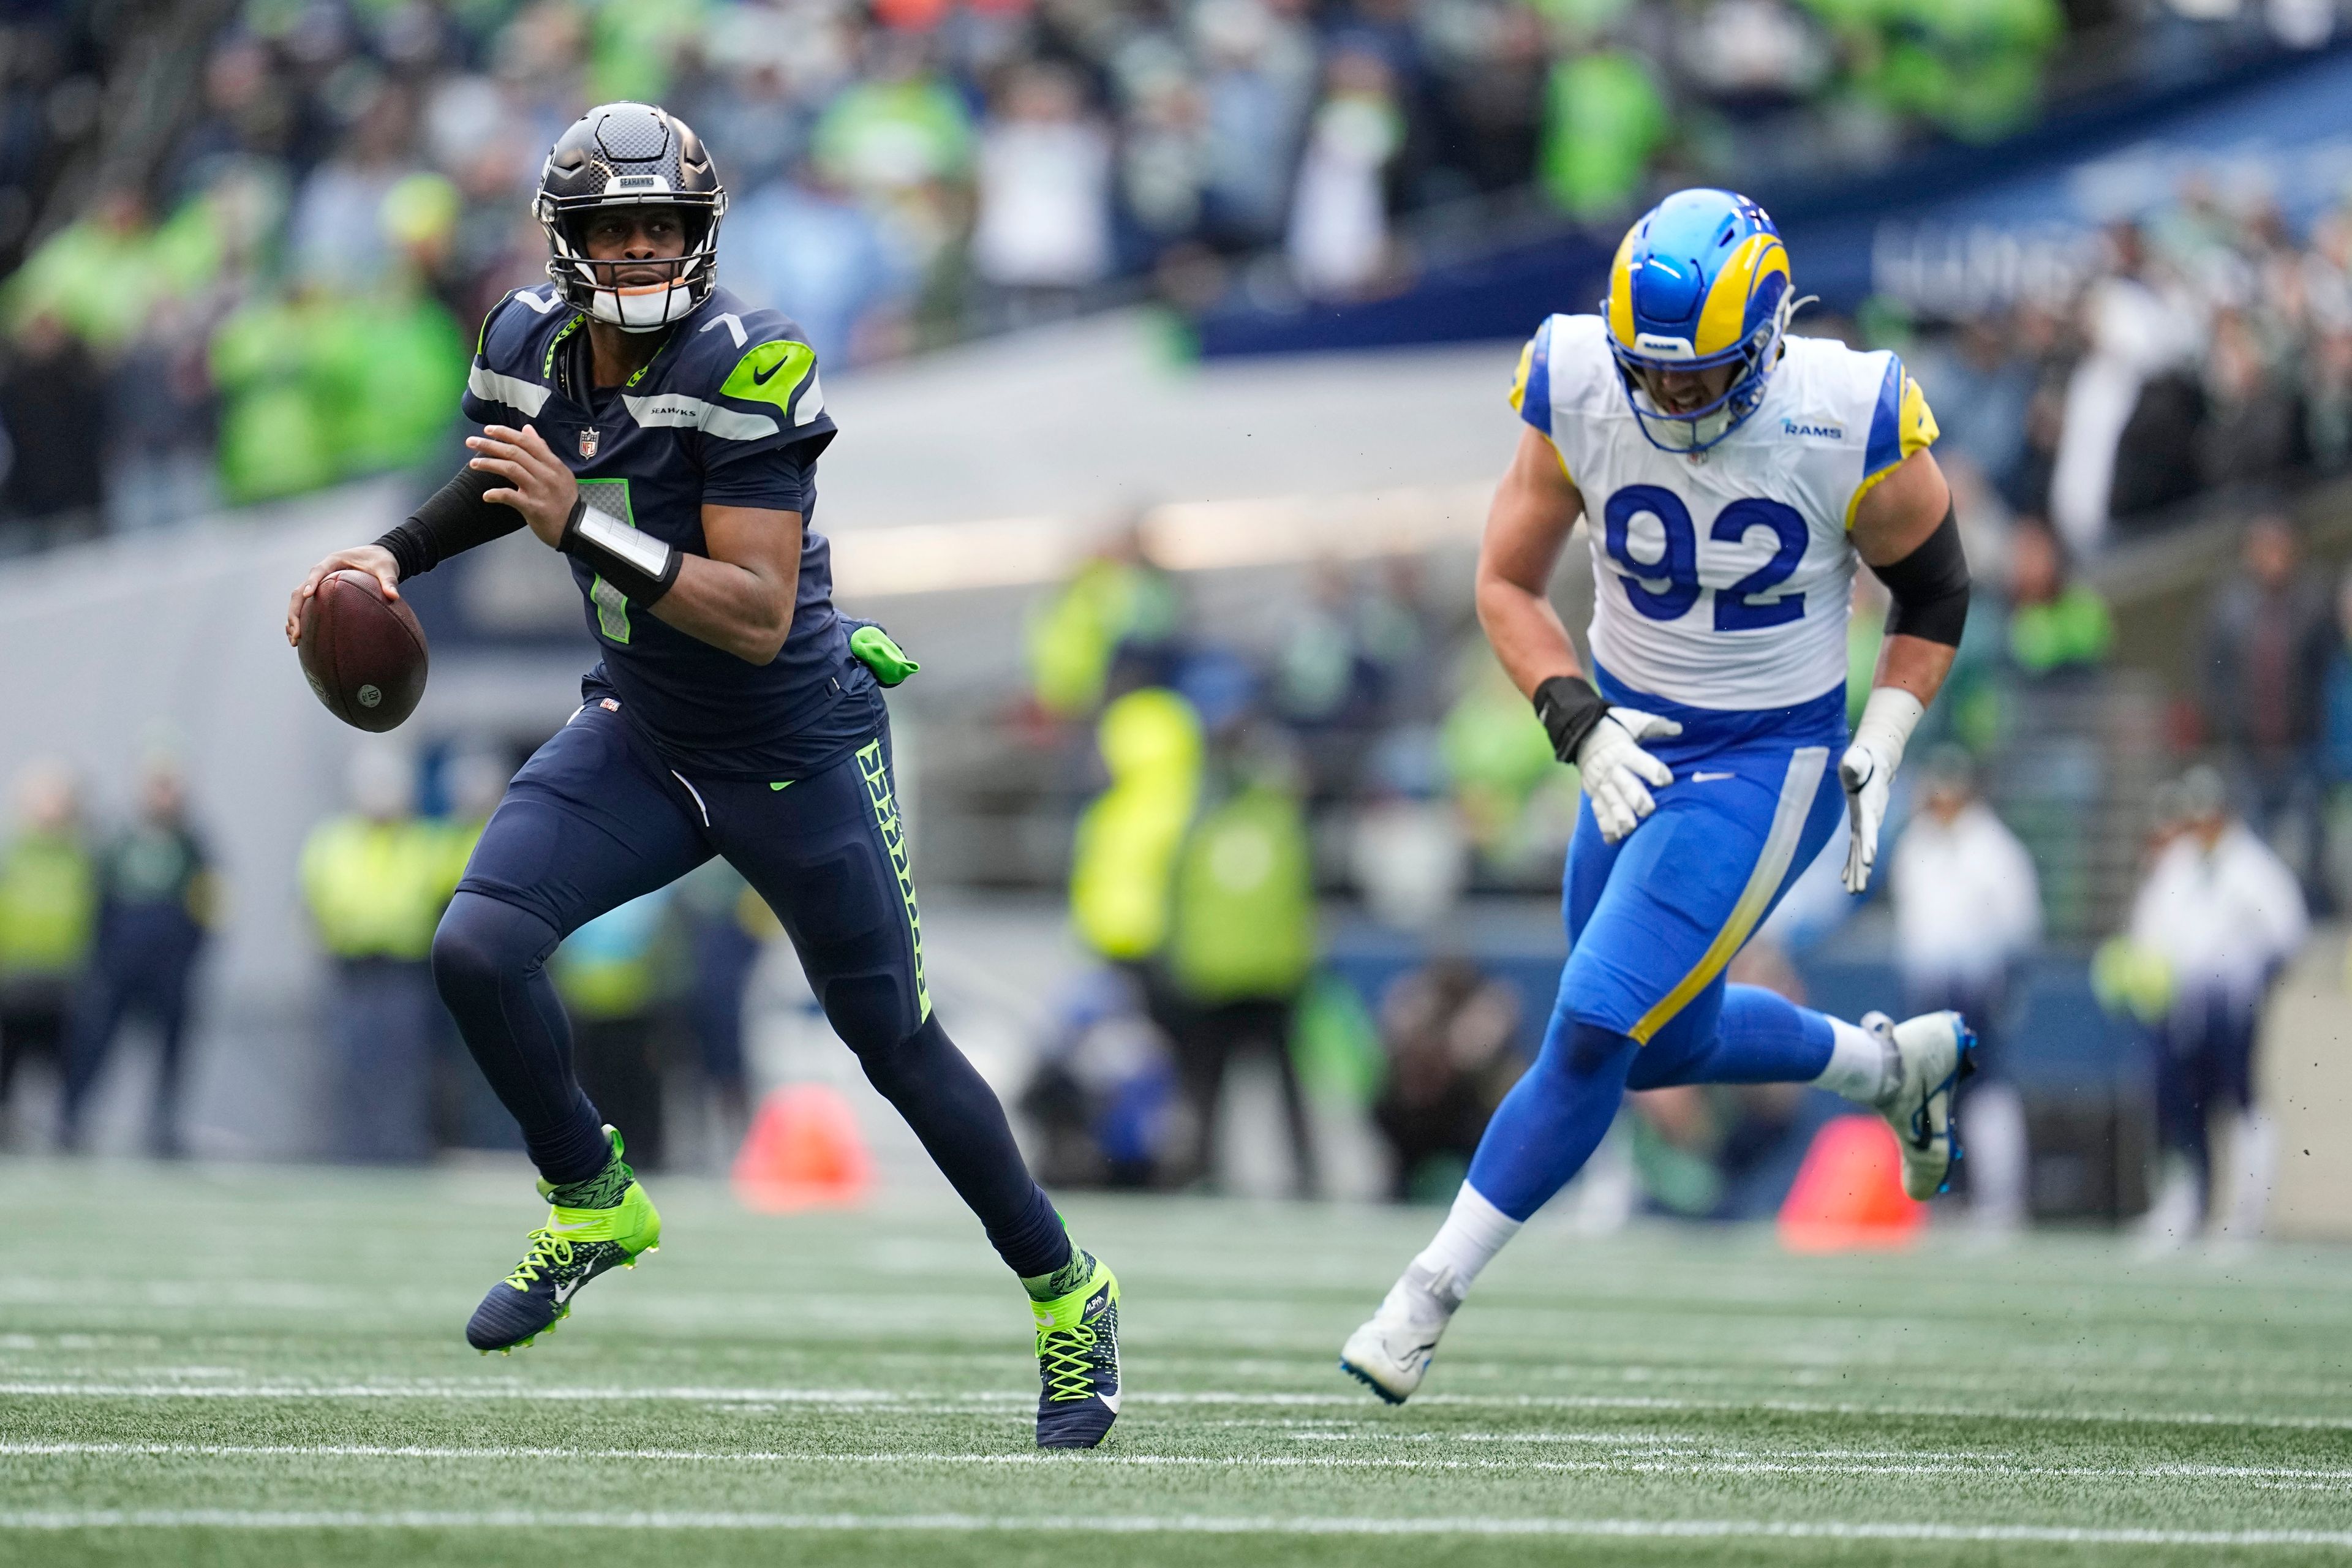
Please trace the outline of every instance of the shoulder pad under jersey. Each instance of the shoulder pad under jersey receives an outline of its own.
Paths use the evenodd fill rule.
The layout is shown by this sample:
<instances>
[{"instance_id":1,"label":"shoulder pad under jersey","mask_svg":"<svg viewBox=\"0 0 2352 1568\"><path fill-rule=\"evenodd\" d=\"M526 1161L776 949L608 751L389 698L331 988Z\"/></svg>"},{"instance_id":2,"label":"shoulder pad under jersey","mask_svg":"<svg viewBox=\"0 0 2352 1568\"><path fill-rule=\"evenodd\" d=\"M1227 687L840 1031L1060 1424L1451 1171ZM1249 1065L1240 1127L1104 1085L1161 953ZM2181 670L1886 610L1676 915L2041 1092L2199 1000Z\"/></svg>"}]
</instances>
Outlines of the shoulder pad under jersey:
<instances>
[{"instance_id":1,"label":"shoulder pad under jersey","mask_svg":"<svg viewBox=\"0 0 2352 1568\"><path fill-rule=\"evenodd\" d=\"M831 432L835 427L826 414L815 354L798 325L773 309L749 307L722 289L677 328L683 336L658 389L645 398L631 398L631 408L641 424L692 425L708 435L732 439L799 438Z\"/></svg>"}]
</instances>

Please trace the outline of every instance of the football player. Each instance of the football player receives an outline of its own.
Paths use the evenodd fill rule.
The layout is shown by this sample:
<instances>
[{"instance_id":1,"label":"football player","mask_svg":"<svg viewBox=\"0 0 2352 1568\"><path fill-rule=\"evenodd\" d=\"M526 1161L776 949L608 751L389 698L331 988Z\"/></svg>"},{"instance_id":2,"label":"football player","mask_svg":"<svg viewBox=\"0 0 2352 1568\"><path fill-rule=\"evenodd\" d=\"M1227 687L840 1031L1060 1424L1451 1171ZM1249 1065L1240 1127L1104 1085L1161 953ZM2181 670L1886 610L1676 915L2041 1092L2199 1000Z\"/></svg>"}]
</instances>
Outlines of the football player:
<instances>
[{"instance_id":1,"label":"football player","mask_svg":"<svg viewBox=\"0 0 2352 1568\"><path fill-rule=\"evenodd\" d=\"M1042 1385L1035 1436L1041 1447L1094 1447L1118 1410L1118 1286L1109 1269L1074 1243L1024 1163L997 1099L933 1016L880 689L914 668L877 628L847 623L832 604L828 542L812 528L816 460L833 436L813 352L793 322L719 289L713 271L727 195L698 136L659 107L619 101L593 109L565 131L546 159L535 205L550 247L549 283L509 294L484 321L463 405L474 457L443 489L377 542L331 554L293 592L287 635L299 642L301 604L328 573L349 566L373 574L385 594L453 554L525 527L567 561L602 660L583 680L583 706L519 773L485 830L433 944L435 977L477 1060L521 1129L551 1209L513 1271L490 1289L466 1330L477 1349L509 1351L555 1326L584 1283L651 1250L660 1235L656 1210L573 1075L569 1029L544 965L559 942L589 920L723 856L778 913L832 1026L914 1131L1032 1299Z\"/></svg>"},{"instance_id":2,"label":"football player","mask_svg":"<svg viewBox=\"0 0 2352 1568\"><path fill-rule=\"evenodd\" d=\"M1343 1350L1341 1367L1394 1403L1419 1387L1443 1331L1480 1270L1533 1213L1578 1172L1609 1128L1625 1091L1700 1082L1815 1082L1881 1112L1900 1135L1905 1187L1916 1199L1941 1190L1954 1153L1949 1106L1973 1042L1958 1014L1845 1023L1724 978L1726 967L1842 822L1848 835L1843 882L1855 894L1868 886L1889 788L1908 737L1949 670L1965 618L1970 584L1947 487L1929 449L1937 429L1919 388L1895 356L1788 334L1795 299L1786 248L1762 208L1729 192L1691 189L1670 197L1634 224L1615 257L1601 315L1553 315L1525 349L1511 397L1527 426L1492 505L1477 574L1476 609L1498 658L1534 706L1560 760L1580 768L1584 797L1564 877L1570 951L1540 1054L1493 1117L1447 1220ZM1873 690L1851 738L1845 725L1848 597L1857 562L1870 565L1894 596ZM1589 682L1546 585L1579 517L1586 520L1597 581Z\"/></svg>"}]
</instances>

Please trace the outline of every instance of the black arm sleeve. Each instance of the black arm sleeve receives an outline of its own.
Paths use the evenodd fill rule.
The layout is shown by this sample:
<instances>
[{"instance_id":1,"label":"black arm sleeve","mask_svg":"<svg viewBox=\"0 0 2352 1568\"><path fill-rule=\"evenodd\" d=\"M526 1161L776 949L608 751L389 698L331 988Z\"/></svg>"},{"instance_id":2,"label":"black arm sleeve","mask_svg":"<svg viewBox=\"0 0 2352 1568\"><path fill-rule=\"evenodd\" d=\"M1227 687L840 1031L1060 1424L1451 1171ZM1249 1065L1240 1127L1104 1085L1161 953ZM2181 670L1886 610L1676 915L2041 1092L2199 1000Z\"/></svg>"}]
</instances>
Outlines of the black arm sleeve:
<instances>
[{"instance_id":1,"label":"black arm sleeve","mask_svg":"<svg viewBox=\"0 0 2352 1568\"><path fill-rule=\"evenodd\" d=\"M1912 552L1896 562L1872 569L1888 589L1894 602L1885 627L1888 635L1906 635L1953 647L1960 642L1969 607L1971 582L1954 511L1948 504L1947 515L1935 531Z\"/></svg>"},{"instance_id":2,"label":"black arm sleeve","mask_svg":"<svg viewBox=\"0 0 2352 1568\"><path fill-rule=\"evenodd\" d=\"M485 491L506 483L498 475L467 467L419 506L408 519L374 542L393 553L403 582L428 570L452 556L523 528L522 514L511 508L482 500Z\"/></svg>"}]
</instances>

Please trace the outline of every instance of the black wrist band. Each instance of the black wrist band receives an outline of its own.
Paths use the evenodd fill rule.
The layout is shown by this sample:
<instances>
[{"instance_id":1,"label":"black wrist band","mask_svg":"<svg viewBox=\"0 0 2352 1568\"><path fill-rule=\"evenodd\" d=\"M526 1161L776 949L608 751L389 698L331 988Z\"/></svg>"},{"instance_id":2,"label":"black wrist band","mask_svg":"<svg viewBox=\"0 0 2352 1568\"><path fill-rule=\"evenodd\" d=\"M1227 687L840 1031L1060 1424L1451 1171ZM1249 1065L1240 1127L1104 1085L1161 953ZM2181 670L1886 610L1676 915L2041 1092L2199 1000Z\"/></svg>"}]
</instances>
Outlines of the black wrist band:
<instances>
[{"instance_id":1,"label":"black wrist band","mask_svg":"<svg viewBox=\"0 0 2352 1568\"><path fill-rule=\"evenodd\" d=\"M1539 684L1533 697L1534 709L1550 738L1556 756L1562 763L1575 764L1579 748L1612 706L1580 678L1555 675Z\"/></svg>"},{"instance_id":2,"label":"black wrist band","mask_svg":"<svg viewBox=\"0 0 2352 1568\"><path fill-rule=\"evenodd\" d=\"M646 605L656 602L672 586L682 566L683 553L589 505L584 496L575 501L558 546L562 552L583 561L635 605Z\"/></svg>"}]
</instances>

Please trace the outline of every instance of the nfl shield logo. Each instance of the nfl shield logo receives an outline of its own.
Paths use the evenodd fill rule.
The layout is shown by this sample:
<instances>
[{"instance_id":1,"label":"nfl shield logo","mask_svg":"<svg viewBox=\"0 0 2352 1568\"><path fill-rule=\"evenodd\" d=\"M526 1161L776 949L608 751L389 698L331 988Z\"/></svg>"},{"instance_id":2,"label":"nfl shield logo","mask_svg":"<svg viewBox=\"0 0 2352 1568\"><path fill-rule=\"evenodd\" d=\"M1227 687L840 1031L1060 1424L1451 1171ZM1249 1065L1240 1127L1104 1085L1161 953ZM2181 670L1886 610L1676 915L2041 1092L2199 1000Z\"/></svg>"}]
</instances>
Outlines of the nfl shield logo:
<instances>
[{"instance_id":1,"label":"nfl shield logo","mask_svg":"<svg viewBox=\"0 0 2352 1568\"><path fill-rule=\"evenodd\" d=\"M599 430L594 427L585 427L581 430L578 442L579 456L583 458L593 458L597 452L599 442Z\"/></svg>"}]
</instances>

